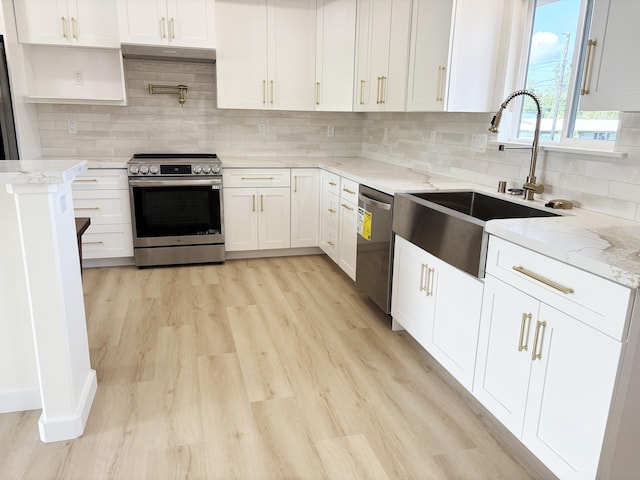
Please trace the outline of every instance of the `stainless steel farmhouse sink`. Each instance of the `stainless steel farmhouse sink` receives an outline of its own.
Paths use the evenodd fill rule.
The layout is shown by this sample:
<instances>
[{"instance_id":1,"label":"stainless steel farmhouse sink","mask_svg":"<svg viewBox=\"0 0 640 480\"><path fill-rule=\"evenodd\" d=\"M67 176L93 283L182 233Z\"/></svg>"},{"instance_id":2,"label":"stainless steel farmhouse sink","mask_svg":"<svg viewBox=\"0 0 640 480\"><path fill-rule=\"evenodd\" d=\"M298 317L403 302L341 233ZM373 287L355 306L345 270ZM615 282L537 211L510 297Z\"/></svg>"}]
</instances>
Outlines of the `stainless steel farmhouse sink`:
<instances>
[{"instance_id":1,"label":"stainless steel farmhouse sink","mask_svg":"<svg viewBox=\"0 0 640 480\"><path fill-rule=\"evenodd\" d=\"M400 193L395 195L392 231L451 265L479 278L483 277L486 259L486 252L488 236L485 231L486 221L497 219L557 216L557 213L505 200L473 191L436 191L434 192Z\"/></svg>"}]
</instances>

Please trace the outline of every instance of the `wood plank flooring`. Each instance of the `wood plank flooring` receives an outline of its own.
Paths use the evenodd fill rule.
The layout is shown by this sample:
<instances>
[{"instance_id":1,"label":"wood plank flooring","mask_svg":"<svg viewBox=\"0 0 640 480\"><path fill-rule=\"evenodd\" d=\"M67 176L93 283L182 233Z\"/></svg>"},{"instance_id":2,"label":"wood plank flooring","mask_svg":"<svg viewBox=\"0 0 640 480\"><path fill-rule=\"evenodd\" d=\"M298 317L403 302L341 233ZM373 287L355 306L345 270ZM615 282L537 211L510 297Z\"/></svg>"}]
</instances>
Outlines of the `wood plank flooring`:
<instances>
[{"instance_id":1,"label":"wood plank flooring","mask_svg":"<svg viewBox=\"0 0 640 480\"><path fill-rule=\"evenodd\" d=\"M92 366L98 373L98 391L84 435L73 441L45 444L39 441L37 426L39 411L0 415L0 479L525 479L532 478L498 443L465 403L428 365L428 357L406 333L390 331L387 318L356 290L352 282L323 255L229 261L221 265L144 269L129 267L84 270L85 299Z\"/></svg>"}]
</instances>

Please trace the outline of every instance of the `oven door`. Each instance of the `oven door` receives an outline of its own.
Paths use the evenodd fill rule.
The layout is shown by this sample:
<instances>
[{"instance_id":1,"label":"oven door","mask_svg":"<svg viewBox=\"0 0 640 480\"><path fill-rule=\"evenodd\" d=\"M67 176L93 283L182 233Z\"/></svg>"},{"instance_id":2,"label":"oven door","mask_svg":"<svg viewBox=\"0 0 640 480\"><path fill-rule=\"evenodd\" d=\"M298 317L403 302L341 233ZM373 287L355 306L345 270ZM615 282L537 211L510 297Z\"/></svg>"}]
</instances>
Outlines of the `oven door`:
<instances>
[{"instance_id":1,"label":"oven door","mask_svg":"<svg viewBox=\"0 0 640 480\"><path fill-rule=\"evenodd\" d=\"M133 236L134 247L175 246L213 244L224 244L224 236L222 193L222 177L191 178L177 177L153 178L129 178L131 201Z\"/></svg>"}]
</instances>

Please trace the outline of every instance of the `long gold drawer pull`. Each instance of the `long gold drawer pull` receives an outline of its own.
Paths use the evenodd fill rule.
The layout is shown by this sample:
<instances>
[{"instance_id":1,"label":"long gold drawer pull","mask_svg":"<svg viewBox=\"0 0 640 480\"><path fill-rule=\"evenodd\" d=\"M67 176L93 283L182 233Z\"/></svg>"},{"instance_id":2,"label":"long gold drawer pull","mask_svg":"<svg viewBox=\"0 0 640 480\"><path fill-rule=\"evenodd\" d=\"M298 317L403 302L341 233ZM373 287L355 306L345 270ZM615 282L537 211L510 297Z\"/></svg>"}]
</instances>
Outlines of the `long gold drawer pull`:
<instances>
[{"instance_id":1,"label":"long gold drawer pull","mask_svg":"<svg viewBox=\"0 0 640 480\"><path fill-rule=\"evenodd\" d=\"M552 281L529 270L521 266L513 266L513 271L514 270L555 289L565 294L570 294L575 293L573 289Z\"/></svg>"},{"instance_id":2,"label":"long gold drawer pull","mask_svg":"<svg viewBox=\"0 0 640 480\"><path fill-rule=\"evenodd\" d=\"M542 345L544 337L544 333L546 329L547 323L546 321L537 321L534 343L532 354L532 361L542 358ZM542 328L542 336L540 336L540 331ZM538 352L538 347L540 351Z\"/></svg>"},{"instance_id":3,"label":"long gold drawer pull","mask_svg":"<svg viewBox=\"0 0 640 480\"><path fill-rule=\"evenodd\" d=\"M255 195L252 195L252 212L255 212L256 210L256 206Z\"/></svg>"},{"instance_id":4,"label":"long gold drawer pull","mask_svg":"<svg viewBox=\"0 0 640 480\"><path fill-rule=\"evenodd\" d=\"M270 102L273 106L274 102L274 82L272 79L270 82Z\"/></svg>"},{"instance_id":5,"label":"long gold drawer pull","mask_svg":"<svg viewBox=\"0 0 640 480\"><path fill-rule=\"evenodd\" d=\"M381 94L380 103L383 104L385 103L386 93L386 83L387 77L383 76L381 78Z\"/></svg>"},{"instance_id":6,"label":"long gold drawer pull","mask_svg":"<svg viewBox=\"0 0 640 480\"><path fill-rule=\"evenodd\" d=\"M260 195L261 211L262 212L264 212L264 195Z\"/></svg>"},{"instance_id":7,"label":"long gold drawer pull","mask_svg":"<svg viewBox=\"0 0 640 480\"><path fill-rule=\"evenodd\" d=\"M74 207L74 210L98 210L101 208L97 206L94 207Z\"/></svg>"},{"instance_id":8,"label":"long gold drawer pull","mask_svg":"<svg viewBox=\"0 0 640 480\"><path fill-rule=\"evenodd\" d=\"M589 39L587 45L586 61L585 64L583 80L580 95L586 95L590 94L590 90L587 87L588 79L589 81L591 54L592 50L597 44L596 40Z\"/></svg>"},{"instance_id":9,"label":"long gold drawer pull","mask_svg":"<svg viewBox=\"0 0 640 480\"><path fill-rule=\"evenodd\" d=\"M73 181L76 183L94 183L98 182L98 179L92 178L94 179L86 179L78 178Z\"/></svg>"},{"instance_id":10,"label":"long gold drawer pull","mask_svg":"<svg viewBox=\"0 0 640 480\"><path fill-rule=\"evenodd\" d=\"M241 177L241 180L272 180L274 179L273 175L272 177Z\"/></svg>"},{"instance_id":11,"label":"long gold drawer pull","mask_svg":"<svg viewBox=\"0 0 640 480\"><path fill-rule=\"evenodd\" d=\"M62 29L62 33L64 38L68 38L68 31L66 18L63 16L61 17Z\"/></svg>"},{"instance_id":12,"label":"long gold drawer pull","mask_svg":"<svg viewBox=\"0 0 640 480\"><path fill-rule=\"evenodd\" d=\"M354 209L346 204L344 203L342 203L341 206L350 211L353 211Z\"/></svg>"},{"instance_id":13,"label":"long gold drawer pull","mask_svg":"<svg viewBox=\"0 0 640 480\"><path fill-rule=\"evenodd\" d=\"M266 91L267 89L266 84L266 80L264 80L262 81L263 85L263 99L262 103L265 104L266 104Z\"/></svg>"},{"instance_id":14,"label":"long gold drawer pull","mask_svg":"<svg viewBox=\"0 0 640 480\"><path fill-rule=\"evenodd\" d=\"M166 21L165 17L161 17L161 27L162 37L163 39L166 38Z\"/></svg>"},{"instance_id":15,"label":"long gold drawer pull","mask_svg":"<svg viewBox=\"0 0 640 480\"><path fill-rule=\"evenodd\" d=\"M360 105L364 105L365 104L364 99L364 92L365 80L360 80Z\"/></svg>"},{"instance_id":16,"label":"long gold drawer pull","mask_svg":"<svg viewBox=\"0 0 640 480\"><path fill-rule=\"evenodd\" d=\"M421 266L420 282L419 291L421 292L427 290L427 289L425 285L425 272L427 265L423 263Z\"/></svg>"},{"instance_id":17,"label":"long gold drawer pull","mask_svg":"<svg viewBox=\"0 0 640 480\"><path fill-rule=\"evenodd\" d=\"M171 38L174 39L175 39L175 19L172 17L170 20L170 26Z\"/></svg>"},{"instance_id":18,"label":"long gold drawer pull","mask_svg":"<svg viewBox=\"0 0 640 480\"><path fill-rule=\"evenodd\" d=\"M319 89L320 91L320 82L316 82L316 100L315 104L318 105L320 105L320 100L319 98L320 94Z\"/></svg>"},{"instance_id":19,"label":"long gold drawer pull","mask_svg":"<svg viewBox=\"0 0 640 480\"><path fill-rule=\"evenodd\" d=\"M346 188L343 188L343 192L344 191L352 195L354 195L356 192Z\"/></svg>"},{"instance_id":20,"label":"long gold drawer pull","mask_svg":"<svg viewBox=\"0 0 640 480\"><path fill-rule=\"evenodd\" d=\"M435 270L434 268L428 268L427 271L427 289L426 296L433 296L433 277Z\"/></svg>"},{"instance_id":21,"label":"long gold drawer pull","mask_svg":"<svg viewBox=\"0 0 640 480\"><path fill-rule=\"evenodd\" d=\"M522 313L522 319L520 335L518 349L519 352L528 350L528 339L529 330L530 322L532 318L532 314ZM527 341L527 344L523 343L526 337ZM525 335L525 329L526 331L526 336Z\"/></svg>"},{"instance_id":22,"label":"long gold drawer pull","mask_svg":"<svg viewBox=\"0 0 640 480\"><path fill-rule=\"evenodd\" d=\"M83 240L82 245L99 245L104 244L104 241L90 241L84 242Z\"/></svg>"},{"instance_id":23,"label":"long gold drawer pull","mask_svg":"<svg viewBox=\"0 0 640 480\"><path fill-rule=\"evenodd\" d=\"M297 193L298 191L298 175L294 176L294 193Z\"/></svg>"}]
</instances>

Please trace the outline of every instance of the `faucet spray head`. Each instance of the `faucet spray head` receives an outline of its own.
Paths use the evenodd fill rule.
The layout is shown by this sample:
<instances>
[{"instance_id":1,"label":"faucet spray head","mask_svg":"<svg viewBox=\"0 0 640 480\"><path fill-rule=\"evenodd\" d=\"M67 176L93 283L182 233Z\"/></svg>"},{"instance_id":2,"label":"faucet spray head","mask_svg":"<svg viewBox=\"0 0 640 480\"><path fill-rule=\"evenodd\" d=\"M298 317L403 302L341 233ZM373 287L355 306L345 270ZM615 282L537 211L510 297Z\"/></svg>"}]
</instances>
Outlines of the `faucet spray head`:
<instances>
[{"instance_id":1,"label":"faucet spray head","mask_svg":"<svg viewBox=\"0 0 640 480\"><path fill-rule=\"evenodd\" d=\"M498 128L501 120L503 110L502 105L500 108L494 116L491 122L491 124L488 130L493 133L497 133L499 132Z\"/></svg>"}]
</instances>

